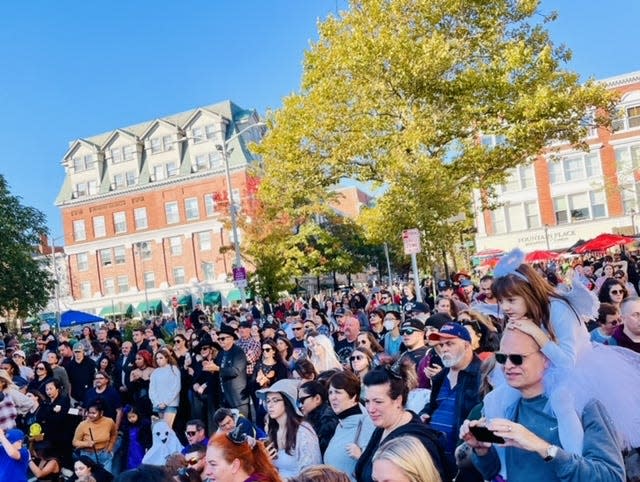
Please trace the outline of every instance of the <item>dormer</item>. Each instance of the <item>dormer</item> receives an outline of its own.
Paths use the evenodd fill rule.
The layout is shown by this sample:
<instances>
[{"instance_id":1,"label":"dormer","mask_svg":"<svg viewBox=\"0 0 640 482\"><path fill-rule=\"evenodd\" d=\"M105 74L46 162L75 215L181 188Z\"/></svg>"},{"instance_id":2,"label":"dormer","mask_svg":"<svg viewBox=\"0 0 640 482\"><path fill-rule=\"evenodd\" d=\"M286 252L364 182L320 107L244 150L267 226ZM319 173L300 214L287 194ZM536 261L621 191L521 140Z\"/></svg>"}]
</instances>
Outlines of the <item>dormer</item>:
<instances>
[{"instance_id":1,"label":"dormer","mask_svg":"<svg viewBox=\"0 0 640 482\"><path fill-rule=\"evenodd\" d=\"M640 128L640 90L635 90L624 95L621 99L617 107L617 114L612 123L613 130L616 132Z\"/></svg>"},{"instance_id":2,"label":"dormer","mask_svg":"<svg viewBox=\"0 0 640 482\"><path fill-rule=\"evenodd\" d=\"M191 163L191 171L194 172L205 170L212 170L222 168L223 164L222 156L220 152L216 147L222 143L226 137L227 127L229 120L217 113L203 108L194 111L182 127L187 135L186 143L188 141L189 149L189 156Z\"/></svg>"},{"instance_id":3,"label":"dormer","mask_svg":"<svg viewBox=\"0 0 640 482\"><path fill-rule=\"evenodd\" d=\"M102 170L104 162L104 155L98 146L84 139L78 139L71 144L71 146L63 158L62 163L68 175L71 186L71 198L75 199L88 196L93 195L98 193Z\"/></svg>"},{"instance_id":4,"label":"dormer","mask_svg":"<svg viewBox=\"0 0 640 482\"><path fill-rule=\"evenodd\" d=\"M164 119L157 119L149 124L149 126L140 137L144 144L145 152L145 157L151 182L159 181L171 177L179 175L180 171L181 156L180 141L184 136L183 131L176 125Z\"/></svg>"},{"instance_id":5,"label":"dormer","mask_svg":"<svg viewBox=\"0 0 640 482\"><path fill-rule=\"evenodd\" d=\"M121 129L115 129L107 138L101 147L105 153L107 165L110 166L126 163L131 167L131 163L135 162L137 166L140 166L143 152L143 146L138 137L128 131Z\"/></svg>"}]
</instances>

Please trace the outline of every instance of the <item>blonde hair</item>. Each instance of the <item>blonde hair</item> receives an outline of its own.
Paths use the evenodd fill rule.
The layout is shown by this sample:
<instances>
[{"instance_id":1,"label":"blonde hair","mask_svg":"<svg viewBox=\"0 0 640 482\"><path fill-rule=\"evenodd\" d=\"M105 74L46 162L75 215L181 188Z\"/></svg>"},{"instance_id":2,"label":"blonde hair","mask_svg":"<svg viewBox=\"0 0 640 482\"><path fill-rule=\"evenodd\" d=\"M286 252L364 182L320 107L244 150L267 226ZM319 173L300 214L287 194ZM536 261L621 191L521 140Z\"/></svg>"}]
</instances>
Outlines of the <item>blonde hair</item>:
<instances>
[{"instance_id":1,"label":"blonde hair","mask_svg":"<svg viewBox=\"0 0 640 482\"><path fill-rule=\"evenodd\" d=\"M319 356L312 349L310 360L318 372L326 371L332 369L342 370L342 366L335 353L333 345L331 341L327 336L319 334L320 335L314 336L315 343L323 348L323 355Z\"/></svg>"},{"instance_id":2,"label":"blonde hair","mask_svg":"<svg viewBox=\"0 0 640 482\"><path fill-rule=\"evenodd\" d=\"M373 463L378 460L385 460L394 464L401 470L410 482L442 482L441 478L438 471L435 466L431 457L424 445L415 437L411 436L405 436L392 439L385 443L377 450L372 459Z\"/></svg>"}]
</instances>

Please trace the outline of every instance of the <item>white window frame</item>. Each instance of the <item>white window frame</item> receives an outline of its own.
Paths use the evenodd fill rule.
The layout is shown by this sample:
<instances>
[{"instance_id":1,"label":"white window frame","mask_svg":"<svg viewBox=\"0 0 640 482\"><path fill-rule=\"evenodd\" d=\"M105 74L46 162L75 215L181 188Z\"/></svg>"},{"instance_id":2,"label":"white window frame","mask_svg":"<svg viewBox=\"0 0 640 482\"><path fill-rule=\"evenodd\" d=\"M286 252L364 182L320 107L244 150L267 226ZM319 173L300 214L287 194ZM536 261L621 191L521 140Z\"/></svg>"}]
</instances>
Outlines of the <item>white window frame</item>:
<instances>
[{"instance_id":1,"label":"white window frame","mask_svg":"<svg viewBox=\"0 0 640 482\"><path fill-rule=\"evenodd\" d=\"M198 233L198 242L200 251L210 251L212 248L212 231L203 231Z\"/></svg>"},{"instance_id":2,"label":"white window frame","mask_svg":"<svg viewBox=\"0 0 640 482\"><path fill-rule=\"evenodd\" d=\"M89 257L87 252L83 252L81 253L77 253L76 256L76 260L77 268L79 272L85 272L89 270Z\"/></svg>"},{"instance_id":3,"label":"white window frame","mask_svg":"<svg viewBox=\"0 0 640 482\"><path fill-rule=\"evenodd\" d=\"M113 264L113 256L112 249L110 248L106 248L104 249L100 249L98 252L101 266L105 267L114 265Z\"/></svg>"},{"instance_id":4,"label":"white window frame","mask_svg":"<svg viewBox=\"0 0 640 482\"><path fill-rule=\"evenodd\" d=\"M184 250L183 245L183 236L174 236L169 238L170 252L172 256L181 256Z\"/></svg>"},{"instance_id":5,"label":"white window frame","mask_svg":"<svg viewBox=\"0 0 640 482\"><path fill-rule=\"evenodd\" d=\"M174 267L172 270L173 280L175 285L178 285L185 284L186 280L185 270L184 267Z\"/></svg>"},{"instance_id":6,"label":"white window frame","mask_svg":"<svg viewBox=\"0 0 640 482\"><path fill-rule=\"evenodd\" d=\"M91 281L84 281L80 282L80 295L82 299L87 299L92 297L92 292Z\"/></svg>"},{"instance_id":7,"label":"white window frame","mask_svg":"<svg viewBox=\"0 0 640 482\"><path fill-rule=\"evenodd\" d=\"M167 225L180 223L180 217L178 201L171 201L165 203L165 216Z\"/></svg>"},{"instance_id":8,"label":"white window frame","mask_svg":"<svg viewBox=\"0 0 640 482\"><path fill-rule=\"evenodd\" d=\"M216 215L216 202L213 194L205 194L204 196L205 212L207 217L211 217Z\"/></svg>"},{"instance_id":9,"label":"white window frame","mask_svg":"<svg viewBox=\"0 0 640 482\"><path fill-rule=\"evenodd\" d=\"M155 287L155 274L153 271L143 272L143 278L144 288L148 290L149 289L154 289Z\"/></svg>"},{"instance_id":10,"label":"white window frame","mask_svg":"<svg viewBox=\"0 0 640 482\"><path fill-rule=\"evenodd\" d=\"M124 293L128 292L130 288L129 285L128 276L126 275L120 275L116 278L117 282L116 280L117 289L118 293Z\"/></svg>"},{"instance_id":11,"label":"white window frame","mask_svg":"<svg viewBox=\"0 0 640 482\"><path fill-rule=\"evenodd\" d=\"M125 145L123 148L123 155L124 161L129 161L134 160L136 159L137 151L135 144L128 144L130 145Z\"/></svg>"},{"instance_id":12,"label":"white window frame","mask_svg":"<svg viewBox=\"0 0 640 482\"><path fill-rule=\"evenodd\" d=\"M124 245L118 245L113 248L113 254L114 264L118 265L121 264L126 264L126 249Z\"/></svg>"},{"instance_id":13,"label":"white window frame","mask_svg":"<svg viewBox=\"0 0 640 482\"><path fill-rule=\"evenodd\" d=\"M93 223L94 238L101 238L106 236L106 224L104 216L95 216L92 221Z\"/></svg>"},{"instance_id":14,"label":"white window frame","mask_svg":"<svg viewBox=\"0 0 640 482\"><path fill-rule=\"evenodd\" d=\"M113 213L114 233L117 234L123 234L127 232L127 227L126 212L122 211Z\"/></svg>"},{"instance_id":15,"label":"white window frame","mask_svg":"<svg viewBox=\"0 0 640 482\"><path fill-rule=\"evenodd\" d=\"M85 220L74 220L73 225L74 241L83 241L87 239L86 233Z\"/></svg>"},{"instance_id":16,"label":"white window frame","mask_svg":"<svg viewBox=\"0 0 640 482\"><path fill-rule=\"evenodd\" d=\"M105 278L104 281L104 294L110 296L112 296L116 294L116 289L115 280L112 278Z\"/></svg>"},{"instance_id":17,"label":"white window frame","mask_svg":"<svg viewBox=\"0 0 640 482\"><path fill-rule=\"evenodd\" d=\"M194 197L195 198L188 198L184 200L186 221L192 221L200 219L198 199Z\"/></svg>"},{"instance_id":18,"label":"white window frame","mask_svg":"<svg viewBox=\"0 0 640 482\"><path fill-rule=\"evenodd\" d=\"M146 207L134 208L134 223L136 230L143 230L148 228L148 220Z\"/></svg>"}]
</instances>

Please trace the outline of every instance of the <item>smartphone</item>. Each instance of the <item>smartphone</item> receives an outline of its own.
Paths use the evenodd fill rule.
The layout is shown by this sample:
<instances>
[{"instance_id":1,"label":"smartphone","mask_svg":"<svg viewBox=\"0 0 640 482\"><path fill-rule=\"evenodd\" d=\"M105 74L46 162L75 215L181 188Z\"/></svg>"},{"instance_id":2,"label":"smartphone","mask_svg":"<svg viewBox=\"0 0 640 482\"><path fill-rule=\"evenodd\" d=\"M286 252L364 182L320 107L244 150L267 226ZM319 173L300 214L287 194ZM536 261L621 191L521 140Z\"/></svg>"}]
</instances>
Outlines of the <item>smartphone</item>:
<instances>
[{"instance_id":1,"label":"smartphone","mask_svg":"<svg viewBox=\"0 0 640 482\"><path fill-rule=\"evenodd\" d=\"M505 444L505 439L501 437L496 435L490 430L486 427L482 426L469 426L470 431L478 441L492 443L501 444Z\"/></svg>"}]
</instances>

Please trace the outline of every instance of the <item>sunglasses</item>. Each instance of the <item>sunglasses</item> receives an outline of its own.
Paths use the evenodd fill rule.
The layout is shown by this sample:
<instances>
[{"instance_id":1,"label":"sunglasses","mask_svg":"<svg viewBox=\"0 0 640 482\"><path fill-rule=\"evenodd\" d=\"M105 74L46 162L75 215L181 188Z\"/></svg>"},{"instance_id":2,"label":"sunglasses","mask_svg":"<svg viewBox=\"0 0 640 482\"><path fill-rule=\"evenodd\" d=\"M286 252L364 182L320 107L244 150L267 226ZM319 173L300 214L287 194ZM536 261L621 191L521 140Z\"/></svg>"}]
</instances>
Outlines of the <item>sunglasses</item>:
<instances>
[{"instance_id":1,"label":"sunglasses","mask_svg":"<svg viewBox=\"0 0 640 482\"><path fill-rule=\"evenodd\" d=\"M401 335L411 335L419 331L420 330L412 329L406 329L401 331Z\"/></svg>"},{"instance_id":2,"label":"sunglasses","mask_svg":"<svg viewBox=\"0 0 640 482\"><path fill-rule=\"evenodd\" d=\"M295 331L299 331L303 329L305 327L293 327L294 332Z\"/></svg>"},{"instance_id":3,"label":"sunglasses","mask_svg":"<svg viewBox=\"0 0 640 482\"><path fill-rule=\"evenodd\" d=\"M38 366L34 369L39 370L45 370L45 367L41 366Z\"/></svg>"},{"instance_id":4,"label":"sunglasses","mask_svg":"<svg viewBox=\"0 0 640 482\"><path fill-rule=\"evenodd\" d=\"M264 347L262 348L263 352L270 352L274 350L270 347Z\"/></svg>"},{"instance_id":5,"label":"sunglasses","mask_svg":"<svg viewBox=\"0 0 640 482\"><path fill-rule=\"evenodd\" d=\"M369 340L363 339L357 342L359 343L357 344L362 345L367 345L368 341Z\"/></svg>"},{"instance_id":6,"label":"sunglasses","mask_svg":"<svg viewBox=\"0 0 640 482\"><path fill-rule=\"evenodd\" d=\"M186 431L185 434L186 436L191 437L195 436L197 432L195 431Z\"/></svg>"},{"instance_id":7,"label":"sunglasses","mask_svg":"<svg viewBox=\"0 0 640 482\"><path fill-rule=\"evenodd\" d=\"M197 464L199 460L198 458L191 458L193 459L186 460L187 465L192 466Z\"/></svg>"},{"instance_id":8,"label":"sunglasses","mask_svg":"<svg viewBox=\"0 0 640 482\"><path fill-rule=\"evenodd\" d=\"M218 339L219 341L223 341L227 339L231 338L233 337L225 336L218 336Z\"/></svg>"},{"instance_id":9,"label":"sunglasses","mask_svg":"<svg viewBox=\"0 0 640 482\"><path fill-rule=\"evenodd\" d=\"M300 408L303 405L306 400L312 397L311 395L306 395L308 396L301 397L297 399L297 404Z\"/></svg>"},{"instance_id":10,"label":"sunglasses","mask_svg":"<svg viewBox=\"0 0 640 482\"><path fill-rule=\"evenodd\" d=\"M624 293L623 290L612 290L611 289L610 294L615 295L622 294Z\"/></svg>"},{"instance_id":11,"label":"sunglasses","mask_svg":"<svg viewBox=\"0 0 640 482\"><path fill-rule=\"evenodd\" d=\"M495 358L497 363L504 365L508 359L513 365L519 366L523 364L525 358L537 352L537 351L525 354L513 354L495 353Z\"/></svg>"},{"instance_id":12,"label":"sunglasses","mask_svg":"<svg viewBox=\"0 0 640 482\"><path fill-rule=\"evenodd\" d=\"M358 361L363 359L364 357L360 355L356 355L354 356L350 356L350 358L349 358L351 362L358 360Z\"/></svg>"},{"instance_id":13,"label":"sunglasses","mask_svg":"<svg viewBox=\"0 0 640 482\"><path fill-rule=\"evenodd\" d=\"M611 321L607 323L604 324L610 324L612 326L616 326L622 321L618 319L616 319Z\"/></svg>"}]
</instances>

